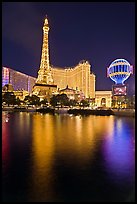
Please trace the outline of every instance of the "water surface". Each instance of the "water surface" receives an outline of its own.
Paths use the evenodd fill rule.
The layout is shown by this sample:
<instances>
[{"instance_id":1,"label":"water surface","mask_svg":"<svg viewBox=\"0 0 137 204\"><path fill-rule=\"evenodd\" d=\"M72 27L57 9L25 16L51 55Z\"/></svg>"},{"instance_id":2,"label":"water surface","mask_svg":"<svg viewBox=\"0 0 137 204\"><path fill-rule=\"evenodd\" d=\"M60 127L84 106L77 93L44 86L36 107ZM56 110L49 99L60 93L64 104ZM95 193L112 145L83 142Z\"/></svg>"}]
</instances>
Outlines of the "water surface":
<instances>
[{"instance_id":1,"label":"water surface","mask_svg":"<svg viewBox=\"0 0 137 204\"><path fill-rule=\"evenodd\" d=\"M110 116L74 116L65 114L57 115L34 113L19 112L15 113L11 112L2 112L2 189L3 201L19 202L46 201L92 201L134 201L135 161L135 123L134 118Z\"/></svg>"}]
</instances>

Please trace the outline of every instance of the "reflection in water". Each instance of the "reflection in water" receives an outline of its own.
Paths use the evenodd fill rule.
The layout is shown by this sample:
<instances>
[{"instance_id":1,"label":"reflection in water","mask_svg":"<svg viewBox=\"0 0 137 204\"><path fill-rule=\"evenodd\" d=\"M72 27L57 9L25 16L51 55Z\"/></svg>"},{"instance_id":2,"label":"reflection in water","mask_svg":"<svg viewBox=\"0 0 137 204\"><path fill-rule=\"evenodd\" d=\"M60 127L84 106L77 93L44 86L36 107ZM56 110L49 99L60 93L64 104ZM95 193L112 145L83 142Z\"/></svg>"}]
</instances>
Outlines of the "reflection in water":
<instances>
[{"instance_id":1,"label":"reflection in water","mask_svg":"<svg viewBox=\"0 0 137 204\"><path fill-rule=\"evenodd\" d=\"M9 151L10 146L9 141L9 137L8 139L9 134L8 129L9 131L8 126L8 124L7 124L9 120L9 114L6 112L5 111L2 115L2 122L3 120L2 125L2 161L3 171L5 172L5 176L7 171L7 170L10 158L9 159L10 155L10 151L9 153L10 149Z\"/></svg>"},{"instance_id":2,"label":"reflection in water","mask_svg":"<svg viewBox=\"0 0 137 204\"><path fill-rule=\"evenodd\" d=\"M54 175L53 169L53 165L54 159L53 161L54 147L54 134L53 136L54 130L53 121L53 117L48 115L41 115L37 114L33 116L33 130L32 135L33 133L32 140L32 167L31 184L30 201L32 200L39 201L43 201L43 199L42 195L45 194L47 200L50 201L50 199L54 197L53 191Z\"/></svg>"},{"instance_id":3,"label":"reflection in water","mask_svg":"<svg viewBox=\"0 0 137 204\"><path fill-rule=\"evenodd\" d=\"M111 125L108 125L114 128L108 129L107 137L104 141L103 155L104 154L108 172L109 172L111 178L114 173L116 177L116 174L119 178L120 179L125 179L126 176L129 176L129 174L133 175L134 173L134 163L135 159L134 150L134 129L129 128L130 120L127 124L126 120L128 119L124 118L117 118L117 120L113 118L113 124L109 123ZM108 121L109 122L109 118Z\"/></svg>"},{"instance_id":4,"label":"reflection in water","mask_svg":"<svg viewBox=\"0 0 137 204\"><path fill-rule=\"evenodd\" d=\"M2 142L3 176L3 181L5 186L3 194L5 194L4 201L8 200L10 188L12 191L13 196L9 196L11 201L22 201L22 199L25 201L75 201L87 199L89 201L122 201L131 190L134 182L134 119L126 118L120 118L112 116L88 116L86 117L65 115L55 115L35 113L16 113L8 114L8 122L5 122L7 117L3 111L2 130ZM19 180L17 184L22 196L17 195L15 183L12 178L15 170L16 176ZM121 186L125 186L125 184L130 188L122 187L125 190L121 191ZM9 168L4 168L6 163Z\"/></svg>"}]
</instances>

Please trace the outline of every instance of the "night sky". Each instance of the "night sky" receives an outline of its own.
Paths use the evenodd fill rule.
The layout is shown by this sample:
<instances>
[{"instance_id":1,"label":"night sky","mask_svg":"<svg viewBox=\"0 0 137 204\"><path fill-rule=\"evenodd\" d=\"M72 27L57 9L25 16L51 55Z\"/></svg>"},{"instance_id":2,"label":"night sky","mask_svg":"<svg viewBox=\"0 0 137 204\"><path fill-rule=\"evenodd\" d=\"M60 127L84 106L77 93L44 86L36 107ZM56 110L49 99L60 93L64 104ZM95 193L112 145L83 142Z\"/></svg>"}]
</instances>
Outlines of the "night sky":
<instances>
[{"instance_id":1,"label":"night sky","mask_svg":"<svg viewBox=\"0 0 137 204\"><path fill-rule=\"evenodd\" d=\"M27 74L32 76L37 77L37 72L39 68L41 55L43 33L42 28L47 13L50 29L49 34L50 64L59 67L72 67L77 65L82 60L88 60L91 65L91 70L96 76L96 90L111 90L112 85L114 82L110 79L106 77L106 68L110 65L112 61L118 58L124 58L135 68L135 2L103 2L105 3L97 2L78 3L70 2L65 3L60 2L56 3L54 2L46 3L42 2L38 3L32 2L6 2L2 4L2 65ZM125 84L129 84L129 92L134 94L135 90L135 71L125 83Z\"/></svg>"}]
</instances>

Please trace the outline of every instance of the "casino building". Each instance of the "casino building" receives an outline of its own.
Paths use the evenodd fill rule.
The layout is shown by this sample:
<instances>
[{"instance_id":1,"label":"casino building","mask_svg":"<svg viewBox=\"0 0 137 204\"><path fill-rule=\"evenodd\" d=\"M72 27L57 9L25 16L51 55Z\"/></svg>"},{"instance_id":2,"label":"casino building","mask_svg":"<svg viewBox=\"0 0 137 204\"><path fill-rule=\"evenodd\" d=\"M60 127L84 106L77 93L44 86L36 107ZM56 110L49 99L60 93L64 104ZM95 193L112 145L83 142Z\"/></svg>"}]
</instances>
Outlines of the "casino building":
<instances>
[{"instance_id":1,"label":"casino building","mask_svg":"<svg viewBox=\"0 0 137 204\"><path fill-rule=\"evenodd\" d=\"M90 65L88 61L84 61L84 60L80 62L79 63L79 64L74 67L66 68L51 67L51 71L53 78L55 84L57 84L58 88L61 89L65 88L67 86L70 88L77 90L82 91L86 98L95 98L95 76L94 74L90 72Z\"/></svg>"},{"instance_id":2,"label":"casino building","mask_svg":"<svg viewBox=\"0 0 137 204\"><path fill-rule=\"evenodd\" d=\"M37 78L32 77L22 73L6 67L2 67L2 88L7 84L12 84L14 90L23 90L27 91L32 94L38 95L41 99L46 98L50 98L53 94L57 94L62 92L66 92L70 98L75 98L77 94L82 98L87 99L91 99L99 108L100 106L107 107L111 107L112 91L95 91L95 86L96 78L95 74L91 70L91 66L89 62L85 60L80 61L76 66L72 67L63 68L55 66L50 65L49 54L49 40L48 42L49 26L47 17L44 21L43 30L43 39L41 59L40 66L38 71Z\"/></svg>"},{"instance_id":3,"label":"casino building","mask_svg":"<svg viewBox=\"0 0 137 204\"><path fill-rule=\"evenodd\" d=\"M37 78L32 77L22 73L14 70L10 68L4 67L2 69L2 87L6 84L12 84L14 90L20 90L22 89L28 91L29 93L33 93L39 95L40 92L44 93L43 90L52 89L51 94L52 94L58 90L60 90L66 88L67 86L72 89L80 91L84 94L85 98L95 98L95 75L91 70L91 66L88 61L84 60L79 62L76 66L72 67L63 68L55 66L51 66L49 62L49 47L48 36L49 28L48 19L46 18L44 22L43 31L43 39L42 50L40 67L39 69Z\"/></svg>"},{"instance_id":4,"label":"casino building","mask_svg":"<svg viewBox=\"0 0 137 204\"><path fill-rule=\"evenodd\" d=\"M10 68L4 67L2 67L2 87L3 87L7 84L12 84L13 88L15 91L20 90L24 90L29 92L30 94L32 91L32 89L35 83L36 79L36 78L33 77L17 71Z\"/></svg>"},{"instance_id":5,"label":"casino building","mask_svg":"<svg viewBox=\"0 0 137 204\"><path fill-rule=\"evenodd\" d=\"M45 94L45 96L52 93L53 94L59 89L63 89L67 86L70 88L77 90L82 91L86 98L95 98L95 76L91 71L91 66L88 61L82 61L77 65L74 67L62 68L54 66L51 66L49 62L49 48L48 44L50 43L48 41L49 25L47 17L44 22L43 31L43 41L41 59L40 67L38 73L37 79L32 92L41 97L42 97L42 94ZM53 86L57 86L57 89L56 88L56 87ZM45 88L45 93L44 91Z\"/></svg>"}]
</instances>

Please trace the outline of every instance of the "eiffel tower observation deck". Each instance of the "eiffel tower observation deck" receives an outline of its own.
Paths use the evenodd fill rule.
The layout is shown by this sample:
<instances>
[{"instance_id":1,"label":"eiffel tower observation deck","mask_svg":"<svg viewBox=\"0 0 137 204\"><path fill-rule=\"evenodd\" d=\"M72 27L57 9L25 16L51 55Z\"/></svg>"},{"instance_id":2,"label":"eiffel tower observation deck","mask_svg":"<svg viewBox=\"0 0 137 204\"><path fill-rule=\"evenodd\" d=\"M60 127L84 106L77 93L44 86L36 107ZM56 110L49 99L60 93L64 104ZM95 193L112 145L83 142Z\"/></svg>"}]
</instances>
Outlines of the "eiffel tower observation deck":
<instances>
[{"instance_id":1,"label":"eiffel tower observation deck","mask_svg":"<svg viewBox=\"0 0 137 204\"><path fill-rule=\"evenodd\" d=\"M37 77L35 85L34 85L32 93L40 97L41 98L47 98L51 96L53 92L57 90L57 85L54 85L53 78L51 72L51 70L49 64L49 53L48 38L49 26L47 17L46 17L44 22L43 31L43 40L42 51L40 67L38 73L38 77Z\"/></svg>"}]
</instances>

